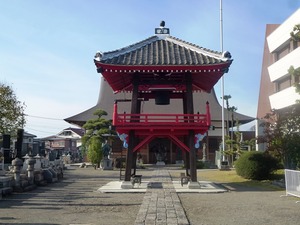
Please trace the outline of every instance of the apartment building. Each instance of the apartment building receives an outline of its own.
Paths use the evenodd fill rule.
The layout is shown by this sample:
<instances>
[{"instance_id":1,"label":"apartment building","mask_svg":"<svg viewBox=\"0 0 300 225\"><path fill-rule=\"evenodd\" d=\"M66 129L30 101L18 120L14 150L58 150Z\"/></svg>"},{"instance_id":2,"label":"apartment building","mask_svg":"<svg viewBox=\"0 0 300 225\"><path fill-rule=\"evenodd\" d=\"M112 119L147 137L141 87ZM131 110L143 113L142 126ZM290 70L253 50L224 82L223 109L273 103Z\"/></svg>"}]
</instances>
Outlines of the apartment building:
<instances>
[{"instance_id":1,"label":"apartment building","mask_svg":"<svg viewBox=\"0 0 300 225\"><path fill-rule=\"evenodd\" d=\"M300 9L299 9L294 13L280 25L276 24L268 24L266 27L266 35L263 58L261 78L259 98L258 105L257 118L262 118L273 109L280 111L282 110L286 110L291 106L295 104L296 100L300 98L299 94L295 90L294 83L300 81L289 75L288 71L291 66L295 68L300 67L300 43L293 40L290 34L292 32L295 25L300 24Z\"/></svg>"}]
</instances>

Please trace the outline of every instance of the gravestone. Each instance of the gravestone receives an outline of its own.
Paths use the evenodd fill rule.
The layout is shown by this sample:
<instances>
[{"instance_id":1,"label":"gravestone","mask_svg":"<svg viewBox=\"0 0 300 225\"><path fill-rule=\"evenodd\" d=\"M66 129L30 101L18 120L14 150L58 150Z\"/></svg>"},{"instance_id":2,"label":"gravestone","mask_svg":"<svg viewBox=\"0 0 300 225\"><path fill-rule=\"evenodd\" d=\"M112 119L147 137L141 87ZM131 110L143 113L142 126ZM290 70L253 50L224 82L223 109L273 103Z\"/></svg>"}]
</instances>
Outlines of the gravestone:
<instances>
[{"instance_id":1,"label":"gravestone","mask_svg":"<svg viewBox=\"0 0 300 225\"><path fill-rule=\"evenodd\" d=\"M1 148L0 151L0 176L5 175L4 164L4 159L3 148Z\"/></svg>"},{"instance_id":2,"label":"gravestone","mask_svg":"<svg viewBox=\"0 0 300 225\"><path fill-rule=\"evenodd\" d=\"M33 158L37 161L36 162L34 166L35 171L36 170L40 170L42 167L42 162L41 161L42 157L38 154Z\"/></svg>"},{"instance_id":3,"label":"gravestone","mask_svg":"<svg viewBox=\"0 0 300 225\"><path fill-rule=\"evenodd\" d=\"M30 158L28 154L27 154L23 157L22 157L24 160L23 166L21 172L22 173L27 173L28 165L28 159Z\"/></svg>"}]
</instances>

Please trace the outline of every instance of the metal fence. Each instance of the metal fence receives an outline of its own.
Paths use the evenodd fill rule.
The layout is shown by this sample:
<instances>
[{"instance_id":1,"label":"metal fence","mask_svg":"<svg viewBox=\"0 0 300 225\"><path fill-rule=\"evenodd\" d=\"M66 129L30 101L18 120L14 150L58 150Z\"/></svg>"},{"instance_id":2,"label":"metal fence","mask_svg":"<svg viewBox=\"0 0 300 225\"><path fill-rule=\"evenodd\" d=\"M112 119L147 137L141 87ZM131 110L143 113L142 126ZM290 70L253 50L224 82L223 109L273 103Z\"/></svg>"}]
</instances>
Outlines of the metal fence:
<instances>
[{"instance_id":1,"label":"metal fence","mask_svg":"<svg viewBox=\"0 0 300 225\"><path fill-rule=\"evenodd\" d=\"M300 171L292 170L285 169L285 179L286 189L286 193L287 197L289 195L293 196L300 197ZM300 201L297 201L297 203L300 202Z\"/></svg>"}]
</instances>

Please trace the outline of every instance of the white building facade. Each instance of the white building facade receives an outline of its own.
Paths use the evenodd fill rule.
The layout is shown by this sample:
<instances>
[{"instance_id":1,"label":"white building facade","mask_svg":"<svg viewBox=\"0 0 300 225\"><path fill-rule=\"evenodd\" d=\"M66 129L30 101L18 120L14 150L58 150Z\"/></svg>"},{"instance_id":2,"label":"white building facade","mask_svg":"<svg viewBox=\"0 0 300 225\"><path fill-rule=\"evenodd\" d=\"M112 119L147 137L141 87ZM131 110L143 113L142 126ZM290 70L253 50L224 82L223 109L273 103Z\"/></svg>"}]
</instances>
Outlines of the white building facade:
<instances>
[{"instance_id":1,"label":"white building facade","mask_svg":"<svg viewBox=\"0 0 300 225\"><path fill-rule=\"evenodd\" d=\"M289 75L288 70L292 65L295 69L300 67L300 52L299 43L291 39L290 33L292 32L295 25L300 24L300 9L299 9L272 32L267 38L267 42L270 54L272 55L272 63L267 67L268 71L270 80L273 84L274 93L269 96L269 98L271 109L280 110L290 106L294 105L297 99L300 99L300 97L296 90L294 86L295 82L299 82L299 80L295 80L294 77Z\"/></svg>"}]
</instances>

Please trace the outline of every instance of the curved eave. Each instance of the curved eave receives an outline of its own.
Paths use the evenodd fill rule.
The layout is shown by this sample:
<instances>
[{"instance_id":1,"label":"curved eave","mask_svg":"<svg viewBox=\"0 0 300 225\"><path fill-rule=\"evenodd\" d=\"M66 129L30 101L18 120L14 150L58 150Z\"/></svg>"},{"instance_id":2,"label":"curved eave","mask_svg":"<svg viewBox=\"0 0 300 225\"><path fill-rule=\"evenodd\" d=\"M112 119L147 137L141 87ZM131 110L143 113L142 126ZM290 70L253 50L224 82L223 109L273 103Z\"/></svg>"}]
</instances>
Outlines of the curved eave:
<instances>
[{"instance_id":1,"label":"curved eave","mask_svg":"<svg viewBox=\"0 0 300 225\"><path fill-rule=\"evenodd\" d=\"M117 65L105 64L95 60L95 64L97 68L97 72L102 74L105 79L109 84L112 88L114 92L127 91L132 91L132 80L134 75L144 76L145 75L160 73L167 73L172 75L173 74L180 74L191 73L194 91L201 91L209 92L218 81L228 70L232 60L225 61L225 62L216 64L194 65L132 65Z\"/></svg>"}]
</instances>

